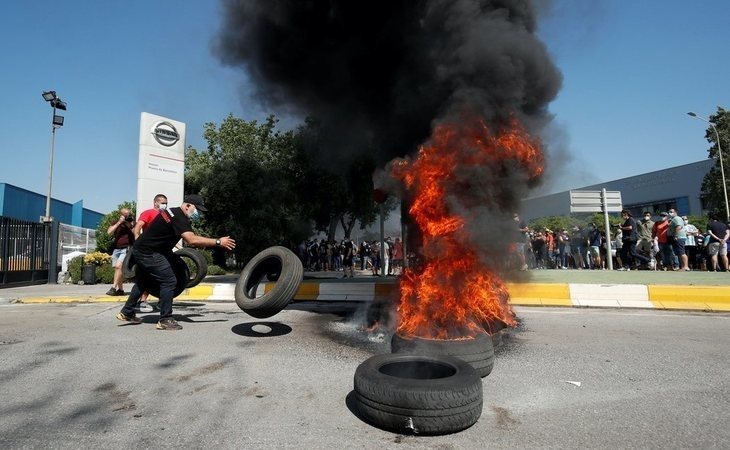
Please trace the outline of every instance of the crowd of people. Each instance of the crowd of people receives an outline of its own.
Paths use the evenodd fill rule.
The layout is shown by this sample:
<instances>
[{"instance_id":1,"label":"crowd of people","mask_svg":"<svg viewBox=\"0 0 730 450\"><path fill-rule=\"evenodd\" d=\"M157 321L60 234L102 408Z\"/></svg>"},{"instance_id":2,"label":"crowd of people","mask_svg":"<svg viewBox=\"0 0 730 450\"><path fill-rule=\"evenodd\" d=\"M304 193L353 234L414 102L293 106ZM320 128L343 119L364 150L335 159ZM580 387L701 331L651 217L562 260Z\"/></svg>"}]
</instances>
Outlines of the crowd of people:
<instances>
[{"instance_id":1,"label":"crowd of people","mask_svg":"<svg viewBox=\"0 0 730 450\"><path fill-rule=\"evenodd\" d=\"M627 209L621 212L621 224L611 231L611 241L607 242L606 233L592 223L585 227L575 226L569 229L550 230L545 228L531 230L515 215L519 222L518 229L524 241L516 243L514 250L520 258L519 265L522 270L541 269L607 270L610 256L614 270L713 271L728 271L727 242L730 237L730 227L719 220L718 215L712 214L705 230L690 223L687 217L679 215L675 209L660 213L656 220L650 212L644 212L637 221Z\"/></svg>"},{"instance_id":2,"label":"crowd of people","mask_svg":"<svg viewBox=\"0 0 730 450\"><path fill-rule=\"evenodd\" d=\"M380 241L362 241L359 245L350 239L344 239L339 242L327 240L323 238L303 241L297 246L297 253L306 271L323 271L344 272L343 278L348 276L348 264L351 260L351 266L360 270L370 272L373 276L386 275L401 275L404 261L403 246L400 238L386 237L383 242L384 246L383 258L381 256Z\"/></svg>"}]
</instances>

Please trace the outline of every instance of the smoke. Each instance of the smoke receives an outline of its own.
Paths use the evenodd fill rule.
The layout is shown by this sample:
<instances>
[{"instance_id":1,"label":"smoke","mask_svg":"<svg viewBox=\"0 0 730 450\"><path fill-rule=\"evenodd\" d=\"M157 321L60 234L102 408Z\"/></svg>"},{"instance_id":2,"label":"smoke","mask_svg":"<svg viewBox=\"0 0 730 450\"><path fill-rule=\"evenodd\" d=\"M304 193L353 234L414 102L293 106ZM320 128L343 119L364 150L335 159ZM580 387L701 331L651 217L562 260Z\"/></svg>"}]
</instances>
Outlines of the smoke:
<instances>
[{"instance_id":1,"label":"smoke","mask_svg":"<svg viewBox=\"0 0 730 450\"><path fill-rule=\"evenodd\" d=\"M539 132L548 118L546 105L557 95L562 76L551 62L544 46L535 36L536 14L529 0L407 0L360 2L344 0L223 0L224 23L215 46L216 53L224 64L244 67L256 87L258 98L268 106L295 111L319 120L326 137L321 155L323 161L348 162L366 150L381 165L395 158L412 153L429 135L434 124L459 112L466 106L489 121L503 120L512 113L533 132Z\"/></svg>"}]
</instances>

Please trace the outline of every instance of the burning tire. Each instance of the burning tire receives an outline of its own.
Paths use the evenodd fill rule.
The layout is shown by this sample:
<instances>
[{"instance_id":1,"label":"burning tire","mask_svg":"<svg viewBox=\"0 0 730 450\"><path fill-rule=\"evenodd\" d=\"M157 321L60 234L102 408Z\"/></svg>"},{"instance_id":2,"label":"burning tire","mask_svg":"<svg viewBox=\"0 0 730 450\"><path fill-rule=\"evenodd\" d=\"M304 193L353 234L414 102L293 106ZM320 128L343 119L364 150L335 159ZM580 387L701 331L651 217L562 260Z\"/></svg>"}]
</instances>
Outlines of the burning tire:
<instances>
[{"instance_id":1,"label":"burning tire","mask_svg":"<svg viewBox=\"0 0 730 450\"><path fill-rule=\"evenodd\" d=\"M481 334L472 339L455 339L444 340L423 338L414 336L402 336L398 334L394 334L391 341L391 349L392 353L407 352L430 355L444 355L456 357L470 364L481 378L486 377L491 373L494 365L494 349L491 337L486 334Z\"/></svg>"},{"instance_id":2,"label":"burning tire","mask_svg":"<svg viewBox=\"0 0 730 450\"><path fill-rule=\"evenodd\" d=\"M292 252L285 247L275 246L264 250L255 256L244 268L236 284L234 296L237 304L243 311L256 318L267 318L276 314L286 307L298 290L303 278L303 266L299 258ZM256 293L260 283L269 278L275 278L275 283L272 289L257 298Z\"/></svg>"},{"instance_id":3,"label":"burning tire","mask_svg":"<svg viewBox=\"0 0 730 450\"><path fill-rule=\"evenodd\" d=\"M175 254L184 260L190 260L192 264L187 264L190 272L189 280L185 286L189 288L197 285L206 277L208 268L207 261L200 251L190 248L183 248L176 251Z\"/></svg>"},{"instance_id":4,"label":"burning tire","mask_svg":"<svg viewBox=\"0 0 730 450\"><path fill-rule=\"evenodd\" d=\"M434 356L399 353L373 356L358 366L354 376L354 408L363 419L375 426L398 433L432 435L453 433L467 428L476 423L481 414L483 399L481 380L471 366L460 359L448 356Z\"/></svg>"}]
</instances>

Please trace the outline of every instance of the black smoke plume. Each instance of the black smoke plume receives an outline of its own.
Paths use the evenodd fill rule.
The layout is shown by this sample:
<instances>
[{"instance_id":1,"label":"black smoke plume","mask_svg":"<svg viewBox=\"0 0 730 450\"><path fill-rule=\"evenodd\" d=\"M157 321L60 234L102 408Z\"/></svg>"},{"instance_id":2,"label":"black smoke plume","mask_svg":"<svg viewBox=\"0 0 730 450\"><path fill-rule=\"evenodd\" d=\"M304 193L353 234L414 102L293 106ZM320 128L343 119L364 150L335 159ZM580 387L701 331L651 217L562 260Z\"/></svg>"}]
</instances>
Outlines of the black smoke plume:
<instances>
[{"instance_id":1,"label":"black smoke plume","mask_svg":"<svg viewBox=\"0 0 730 450\"><path fill-rule=\"evenodd\" d=\"M349 154L367 148L381 164L412 152L429 136L433 123L467 106L489 121L514 114L529 127L541 127L546 116L546 105L556 96L562 77L550 60L543 44L535 37L536 17L531 2L525 0L401 0L360 2L349 0L223 0L224 22L215 51L226 65L244 66L266 104L275 107L291 107L321 122L329 141L325 160L346 160Z\"/></svg>"},{"instance_id":2,"label":"black smoke plume","mask_svg":"<svg viewBox=\"0 0 730 450\"><path fill-rule=\"evenodd\" d=\"M320 155L326 163L351 161L359 152L367 151L381 165L414 153L439 123L458 122L466 111L497 127L515 119L536 136L550 120L546 107L560 89L562 78L536 34L536 10L530 0L399 0L360 2L349 0L223 0L225 20L215 50L224 63L245 68L263 101L270 106L292 108L319 121L327 139ZM491 265L503 255L517 227L511 218L528 189L527 176L516 167L500 163L478 167L458 167L452 172L455 181L446 194L450 210L467 218L465 245L475 248L484 262Z\"/></svg>"}]
</instances>

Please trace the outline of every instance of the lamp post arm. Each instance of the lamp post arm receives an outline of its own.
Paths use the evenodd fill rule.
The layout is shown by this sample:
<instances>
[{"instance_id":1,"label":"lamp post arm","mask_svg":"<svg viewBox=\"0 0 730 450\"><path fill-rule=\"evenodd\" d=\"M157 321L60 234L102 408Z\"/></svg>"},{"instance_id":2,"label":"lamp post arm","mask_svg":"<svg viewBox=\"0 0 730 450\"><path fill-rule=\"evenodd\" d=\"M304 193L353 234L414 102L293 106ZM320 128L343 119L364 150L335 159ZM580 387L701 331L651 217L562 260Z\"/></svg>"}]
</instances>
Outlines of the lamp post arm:
<instances>
[{"instance_id":1,"label":"lamp post arm","mask_svg":"<svg viewBox=\"0 0 730 450\"><path fill-rule=\"evenodd\" d=\"M713 129L716 135L717 144L718 148L718 155L720 162L721 173L723 185L723 191L725 204L726 214L726 221L730 221L730 206L728 200L726 181L724 171L724 167L722 151L721 146L719 133L714 123L708 121Z\"/></svg>"}]
</instances>

